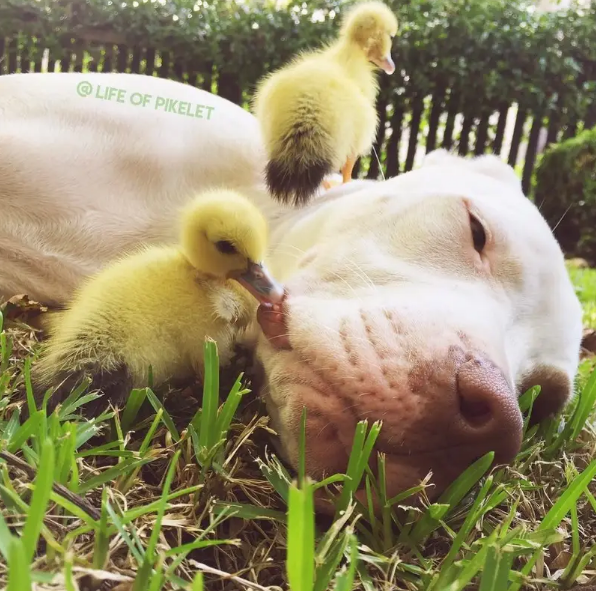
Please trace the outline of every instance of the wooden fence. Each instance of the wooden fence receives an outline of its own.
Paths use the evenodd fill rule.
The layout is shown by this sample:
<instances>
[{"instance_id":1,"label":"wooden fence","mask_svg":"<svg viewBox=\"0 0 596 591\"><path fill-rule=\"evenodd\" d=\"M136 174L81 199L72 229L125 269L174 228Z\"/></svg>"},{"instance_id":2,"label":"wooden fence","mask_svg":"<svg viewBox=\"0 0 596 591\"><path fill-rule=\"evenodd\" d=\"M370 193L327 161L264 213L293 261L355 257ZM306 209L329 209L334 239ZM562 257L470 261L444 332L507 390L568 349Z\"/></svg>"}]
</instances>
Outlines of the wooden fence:
<instances>
[{"instance_id":1,"label":"wooden fence","mask_svg":"<svg viewBox=\"0 0 596 591\"><path fill-rule=\"evenodd\" d=\"M432 96L418 96L409 92L409 98L393 103L389 93L381 93L378 103L380 123L372 157L359 160L355 168L355 175L368 178L391 177L415 167L426 153L441 146L463 155L493 153L501 156L521 174L524 191L528 193L537 156L547 144L573 136L580 128L596 126L596 108L592 109L586 120L563 125L559 111L533 113L515 104L503 104L496 112L486 113L481 117L460 112L457 96L447 89ZM19 34L10 38L0 39L0 73L61 71L92 72L130 72L173 79L216 93L246 108L256 79L250 88L241 88L233 75L216 71L213 65L187 63L184 57L165 50L127 46L125 40L109 33L82 33L75 39L65 39L59 55L46 49L42 41ZM382 87L390 83L389 77L382 76Z\"/></svg>"}]
</instances>

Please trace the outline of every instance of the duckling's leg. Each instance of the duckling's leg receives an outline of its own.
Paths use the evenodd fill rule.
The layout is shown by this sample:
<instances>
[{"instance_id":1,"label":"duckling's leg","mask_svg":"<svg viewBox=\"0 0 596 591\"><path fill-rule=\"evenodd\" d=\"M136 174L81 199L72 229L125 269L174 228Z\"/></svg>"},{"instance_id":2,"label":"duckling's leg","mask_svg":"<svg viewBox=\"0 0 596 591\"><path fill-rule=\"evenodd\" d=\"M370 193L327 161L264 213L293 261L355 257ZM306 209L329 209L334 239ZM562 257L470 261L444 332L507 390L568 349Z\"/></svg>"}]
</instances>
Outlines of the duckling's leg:
<instances>
[{"instance_id":1,"label":"duckling's leg","mask_svg":"<svg viewBox=\"0 0 596 591\"><path fill-rule=\"evenodd\" d=\"M356 157L348 157L344 166L341 170L343 178L343 183L347 183L347 182L351 181L353 169L356 161Z\"/></svg>"}]
</instances>

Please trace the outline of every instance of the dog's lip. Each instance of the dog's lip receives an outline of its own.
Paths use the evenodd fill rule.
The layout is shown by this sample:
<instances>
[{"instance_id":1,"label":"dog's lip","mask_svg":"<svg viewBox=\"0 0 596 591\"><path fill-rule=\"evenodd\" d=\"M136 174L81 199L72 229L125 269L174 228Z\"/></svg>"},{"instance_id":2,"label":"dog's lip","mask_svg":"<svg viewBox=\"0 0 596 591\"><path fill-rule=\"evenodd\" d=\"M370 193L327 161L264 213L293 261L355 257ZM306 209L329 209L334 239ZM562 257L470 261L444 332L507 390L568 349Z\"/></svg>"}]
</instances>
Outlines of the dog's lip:
<instances>
[{"instance_id":1,"label":"dog's lip","mask_svg":"<svg viewBox=\"0 0 596 591\"><path fill-rule=\"evenodd\" d=\"M389 450L386 444L377 440L375 446L375 450L389 457L398 457L396 458L407 457L435 456L456 451L465 451L467 456L468 455L474 456L473 445L464 443L462 444L421 449L415 449L409 448L403 454L396 451L393 444ZM474 461L480 458L483 454L478 454Z\"/></svg>"}]
</instances>

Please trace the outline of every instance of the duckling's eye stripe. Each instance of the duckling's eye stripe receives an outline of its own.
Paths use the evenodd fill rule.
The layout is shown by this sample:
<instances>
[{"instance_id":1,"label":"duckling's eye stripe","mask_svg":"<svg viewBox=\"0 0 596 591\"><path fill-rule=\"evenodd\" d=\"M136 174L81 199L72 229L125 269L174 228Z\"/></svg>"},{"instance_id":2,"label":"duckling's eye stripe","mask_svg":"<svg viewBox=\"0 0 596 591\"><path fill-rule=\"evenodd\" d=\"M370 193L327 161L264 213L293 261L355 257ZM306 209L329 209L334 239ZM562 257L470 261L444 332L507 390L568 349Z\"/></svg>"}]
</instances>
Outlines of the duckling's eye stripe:
<instances>
[{"instance_id":1,"label":"duckling's eye stripe","mask_svg":"<svg viewBox=\"0 0 596 591\"><path fill-rule=\"evenodd\" d=\"M219 241L215 243L216 248L222 253L225 254L232 254L237 253L237 249L236 248L231 242L227 241Z\"/></svg>"}]
</instances>

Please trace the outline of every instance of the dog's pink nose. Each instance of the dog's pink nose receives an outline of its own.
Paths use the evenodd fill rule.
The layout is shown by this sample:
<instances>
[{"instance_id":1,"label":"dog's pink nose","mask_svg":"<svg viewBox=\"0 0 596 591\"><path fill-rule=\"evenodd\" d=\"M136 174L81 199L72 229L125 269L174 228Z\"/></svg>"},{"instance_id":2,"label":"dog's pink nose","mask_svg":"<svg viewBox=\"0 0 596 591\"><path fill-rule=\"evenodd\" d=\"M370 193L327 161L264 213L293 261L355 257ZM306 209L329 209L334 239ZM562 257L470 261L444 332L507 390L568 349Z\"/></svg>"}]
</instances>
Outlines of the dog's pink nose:
<instances>
[{"instance_id":1,"label":"dog's pink nose","mask_svg":"<svg viewBox=\"0 0 596 591\"><path fill-rule=\"evenodd\" d=\"M459 415L456 422L456 432L458 423L462 440L469 444L477 441L479 449L495 451L495 459L499 462L510 462L520 449L522 434L522 418L516 397L501 371L493 364L481 358L474 357L461 365L457 372L457 393L459 397Z\"/></svg>"}]
</instances>

